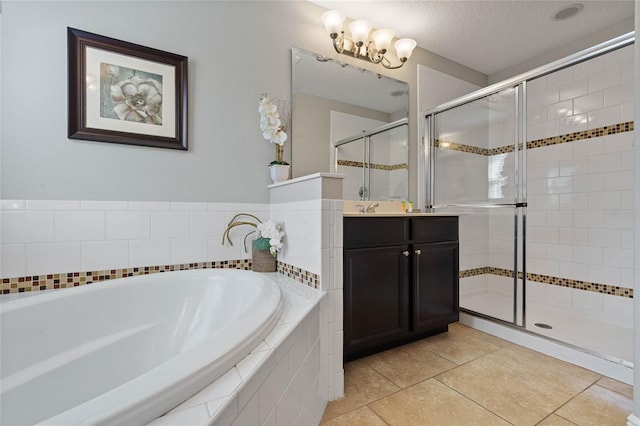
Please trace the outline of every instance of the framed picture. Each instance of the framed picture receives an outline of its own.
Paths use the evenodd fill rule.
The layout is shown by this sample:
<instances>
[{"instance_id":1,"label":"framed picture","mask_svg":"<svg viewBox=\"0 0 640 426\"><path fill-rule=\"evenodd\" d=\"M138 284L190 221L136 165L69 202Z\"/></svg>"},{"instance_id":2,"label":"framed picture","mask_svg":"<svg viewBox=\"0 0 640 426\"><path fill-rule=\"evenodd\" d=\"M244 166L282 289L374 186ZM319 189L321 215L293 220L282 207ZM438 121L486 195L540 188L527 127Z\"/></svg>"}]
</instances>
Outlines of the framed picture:
<instances>
[{"instance_id":1,"label":"framed picture","mask_svg":"<svg viewBox=\"0 0 640 426\"><path fill-rule=\"evenodd\" d=\"M187 150L187 57L106 37L68 27L67 35L68 45L68 138L174 149Z\"/></svg>"}]
</instances>

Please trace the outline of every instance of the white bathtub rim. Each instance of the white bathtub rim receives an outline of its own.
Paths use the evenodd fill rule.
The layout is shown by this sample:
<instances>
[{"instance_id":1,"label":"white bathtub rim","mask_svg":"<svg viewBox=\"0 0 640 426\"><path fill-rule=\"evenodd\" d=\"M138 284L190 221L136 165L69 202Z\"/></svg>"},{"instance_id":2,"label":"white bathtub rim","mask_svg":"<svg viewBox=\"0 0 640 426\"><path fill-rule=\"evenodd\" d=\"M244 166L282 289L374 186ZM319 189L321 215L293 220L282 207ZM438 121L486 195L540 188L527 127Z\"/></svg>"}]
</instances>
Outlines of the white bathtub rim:
<instances>
[{"instance_id":1,"label":"white bathtub rim","mask_svg":"<svg viewBox=\"0 0 640 426\"><path fill-rule=\"evenodd\" d=\"M294 331L297 326L307 317L314 308L319 307L322 299L326 296L326 292L319 292L319 296L317 300L307 303L304 310L299 313L299 317L293 322L284 324L291 324L275 343L271 344L264 342L268 348L265 355L245 378L241 376L241 383L237 386L235 390L225 397L225 401L221 403L219 407L210 416L206 426L214 426L224 413L227 408L236 401L243 387L247 385L257 373L267 362L270 356L274 356L278 349ZM243 407L238 407L240 412ZM256 348L260 345L258 344Z\"/></svg>"},{"instance_id":2,"label":"white bathtub rim","mask_svg":"<svg viewBox=\"0 0 640 426\"><path fill-rule=\"evenodd\" d=\"M134 407L129 408L123 413L119 411L123 408L132 405L121 392L116 393L120 398L114 401L111 407L118 407L96 413L93 399L71 410L82 409L86 414L85 424L108 425L120 424L124 425L145 424L166 413L204 388L222 376L255 347L255 340L261 341L266 337L277 322L282 309L281 302L272 317L240 344L216 358L216 365L209 364L187 376L174 374L177 383L172 385L172 391L170 395L165 390L154 387L155 391L146 393L141 401L137 401ZM209 359L216 355L208 351L212 345L204 345L197 350L200 359ZM41 424L65 424L65 412L46 421ZM128 384L122 385L129 387L128 391L136 395L141 395L135 387ZM182 357L171 359L170 363L184 363ZM121 390L122 386L99 397L107 396L111 393ZM153 370L144 374L152 374ZM156 408L159 406L166 408L160 409ZM164 383L158 384L165 387Z\"/></svg>"},{"instance_id":3,"label":"white bathtub rim","mask_svg":"<svg viewBox=\"0 0 640 426\"><path fill-rule=\"evenodd\" d=\"M245 387L249 385L263 367L268 363L270 358L275 356L289 336L293 333L296 328L315 308L320 309L320 304L323 298L327 296L327 292L322 291L305 286L279 273L266 273L265 275L273 277L282 289L284 304L299 307L304 305L304 309L297 309L295 317L285 320L281 317L278 325L287 325L287 329L274 341L269 342L269 334L262 342L258 343L251 353L265 352L264 356L255 364L249 372L241 373L237 366L230 369L227 373L235 369L240 379L240 383L232 390L223 396L218 396L214 399L199 398L197 402L192 403L188 400L167 414L171 419L168 423L161 417L157 419L161 425L169 424L173 425L188 422L185 418L181 418L182 413L201 405L205 406L209 414L207 420L202 420L203 424L210 426L218 424L219 421L226 422L228 413L235 411L231 404L238 403L237 409L239 413L244 407L239 405ZM215 402L215 409L209 405ZM156 421L150 424L155 425Z\"/></svg>"},{"instance_id":4,"label":"white bathtub rim","mask_svg":"<svg viewBox=\"0 0 640 426\"><path fill-rule=\"evenodd\" d=\"M225 373L265 338L278 321L283 305L281 290L275 281L267 276L249 271L233 270L245 274L256 274L257 280L273 282L269 300L271 304L258 310L246 312L240 325L241 329L224 328L212 339L203 342L194 348L142 374L134 379L77 406L44 420L40 424L76 424L80 418L83 424L145 424L170 410L202 389ZM78 294L97 290L97 286L93 285L63 289L28 298L11 300L2 304L0 308L4 312L69 296L71 290ZM165 276L182 273L188 276L202 276L227 270L219 269L175 271L162 274ZM112 287L120 285L127 285L127 280L132 279L136 281L143 280L156 274L150 274L96 283ZM256 327L256 320L264 310L273 309L274 303L278 304L265 321ZM220 339L238 344L225 351L217 343ZM153 375L161 368L165 371L162 379ZM191 372L194 365L203 366ZM167 386L171 386L172 392L166 393ZM224 276L230 272L221 272Z\"/></svg>"},{"instance_id":5,"label":"white bathtub rim","mask_svg":"<svg viewBox=\"0 0 640 426\"><path fill-rule=\"evenodd\" d=\"M190 276L208 276L213 272L220 275L240 273L241 274L256 274L259 276L266 276L265 274L261 274L246 270L219 268L207 268L205 269L196 269L156 272L133 276L109 279L85 284L77 286L54 289L50 289L19 293L13 293L5 295L0 295L0 313L5 312L9 312L16 309L68 297L69 297L72 291L74 295L78 296L88 292L92 292L107 285L109 289L113 289L117 286L125 286L133 284L139 281L145 281L151 278L159 278L164 279L172 275L177 276L183 275Z\"/></svg>"}]
</instances>

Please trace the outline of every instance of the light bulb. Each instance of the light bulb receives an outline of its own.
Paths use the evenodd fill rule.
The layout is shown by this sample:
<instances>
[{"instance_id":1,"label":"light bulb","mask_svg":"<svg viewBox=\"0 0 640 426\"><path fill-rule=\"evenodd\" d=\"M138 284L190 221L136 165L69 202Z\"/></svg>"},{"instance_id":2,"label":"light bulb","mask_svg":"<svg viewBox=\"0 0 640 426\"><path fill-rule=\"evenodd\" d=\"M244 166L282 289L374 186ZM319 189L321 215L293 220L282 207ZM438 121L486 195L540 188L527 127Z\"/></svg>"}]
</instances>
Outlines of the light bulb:
<instances>
[{"instance_id":1,"label":"light bulb","mask_svg":"<svg viewBox=\"0 0 640 426\"><path fill-rule=\"evenodd\" d=\"M362 20L356 20L349 25L349 29L351 33L351 37L356 44L362 43L363 45L367 40L368 36L371 29L371 24L366 21Z\"/></svg>"},{"instance_id":2,"label":"light bulb","mask_svg":"<svg viewBox=\"0 0 640 426\"><path fill-rule=\"evenodd\" d=\"M396 41L394 45L397 53L398 58L402 60L403 59L408 60L417 44L413 39L404 38Z\"/></svg>"},{"instance_id":3,"label":"light bulb","mask_svg":"<svg viewBox=\"0 0 640 426\"><path fill-rule=\"evenodd\" d=\"M388 29L381 29L373 32L372 37L374 41L377 50L382 51L382 50L386 51L390 48L391 42L395 34L394 30Z\"/></svg>"},{"instance_id":4,"label":"light bulb","mask_svg":"<svg viewBox=\"0 0 640 426\"><path fill-rule=\"evenodd\" d=\"M339 34L342 30L342 26L345 19L344 15L340 12L336 10L329 10L321 15L321 19L323 23L328 34Z\"/></svg>"}]
</instances>

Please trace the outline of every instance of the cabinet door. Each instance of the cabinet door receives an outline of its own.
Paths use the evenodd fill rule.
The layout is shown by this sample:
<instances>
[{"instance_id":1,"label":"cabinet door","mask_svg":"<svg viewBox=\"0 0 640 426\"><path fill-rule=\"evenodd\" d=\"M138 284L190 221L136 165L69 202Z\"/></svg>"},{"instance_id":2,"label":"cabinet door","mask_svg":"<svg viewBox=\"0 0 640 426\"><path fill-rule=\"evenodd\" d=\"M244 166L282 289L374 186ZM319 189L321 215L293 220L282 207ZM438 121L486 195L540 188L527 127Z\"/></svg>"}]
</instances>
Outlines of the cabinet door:
<instances>
[{"instance_id":1,"label":"cabinet door","mask_svg":"<svg viewBox=\"0 0 640 426\"><path fill-rule=\"evenodd\" d=\"M457 321L459 316L459 290L458 267L458 242L444 242L441 243L417 244L412 246L414 266L413 270L412 307L412 331L416 332L429 331L438 328L446 327L449 323Z\"/></svg>"},{"instance_id":2,"label":"cabinet door","mask_svg":"<svg viewBox=\"0 0 640 426\"><path fill-rule=\"evenodd\" d=\"M392 247L376 248L352 249L344 251L344 351L346 361L384 348L399 338L405 336L408 330L408 289L408 246L390 246Z\"/></svg>"}]
</instances>

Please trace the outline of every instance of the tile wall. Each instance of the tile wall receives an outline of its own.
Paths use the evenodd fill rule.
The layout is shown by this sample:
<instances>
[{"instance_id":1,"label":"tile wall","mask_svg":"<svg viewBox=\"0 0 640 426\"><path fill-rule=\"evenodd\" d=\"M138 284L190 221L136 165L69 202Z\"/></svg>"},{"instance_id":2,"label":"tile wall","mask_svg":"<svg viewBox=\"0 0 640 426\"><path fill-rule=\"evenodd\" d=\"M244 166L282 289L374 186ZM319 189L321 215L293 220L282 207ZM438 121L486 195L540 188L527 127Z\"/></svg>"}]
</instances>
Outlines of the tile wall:
<instances>
[{"instance_id":1,"label":"tile wall","mask_svg":"<svg viewBox=\"0 0 640 426\"><path fill-rule=\"evenodd\" d=\"M73 280L89 282L87 271L104 279L113 278L122 273L149 273L177 269L208 267L249 267L250 254L243 251L242 240L250 229L235 228L230 235L234 245L220 244L226 224L239 212L251 213L263 219L269 218L284 224L286 235L284 248L278 257L280 273L295 279L299 284L321 290L324 296L302 325L292 331L291 336L300 336L299 330L317 328L319 339L309 343L304 361L281 397L299 403L293 405L282 399L275 410L264 419L287 418L306 424L307 416L318 417L324 402L344 395L344 378L342 355L342 176L318 174L270 186L271 202L267 204L70 201L3 200L0 213L3 285L9 292L13 283L26 291L40 290L40 283L31 288L35 278L54 284L55 280ZM278 364L273 368L274 382L281 379L282 372L295 373L288 365L284 367L277 352L268 359ZM257 414L253 397L244 412L240 406L232 417ZM317 389L319 400L312 391L301 399L302 390ZM227 405L218 409L234 411ZM232 404L241 404L237 397ZM305 408L306 401L313 405ZM297 340L289 336L286 341ZM292 351L286 347L281 352Z\"/></svg>"},{"instance_id":2,"label":"tile wall","mask_svg":"<svg viewBox=\"0 0 640 426\"><path fill-rule=\"evenodd\" d=\"M321 366L321 389L326 389L326 400L331 400L341 397L344 393L344 373L342 360L343 334L342 249L343 248L342 227L343 208L342 195L342 176L320 173L271 186L271 213L274 220L284 222L288 237L287 245L282 253L281 260L286 263L297 265L319 276L320 290L327 293L321 302L320 322L322 341L320 358Z\"/></svg>"},{"instance_id":3,"label":"tile wall","mask_svg":"<svg viewBox=\"0 0 640 426\"><path fill-rule=\"evenodd\" d=\"M222 235L227 224L237 212L248 212L264 219L269 218L269 204L144 202L17 200L2 200L0 215L2 260L0 274L4 278L81 272L182 264L198 262L250 259L250 253L245 253L242 246L243 237L251 228L235 228L230 235L234 245L221 244Z\"/></svg>"},{"instance_id":4,"label":"tile wall","mask_svg":"<svg viewBox=\"0 0 640 426\"><path fill-rule=\"evenodd\" d=\"M565 279L565 286L551 286L541 282L530 281L528 296L533 300L563 306L630 326L633 313L632 302L633 274L634 204L635 200L633 148L634 90L634 53L632 45L528 82L527 88L528 146L527 158L528 224L527 230L528 272ZM589 292L584 287L592 283L602 285ZM608 297L612 293L621 297Z\"/></svg>"},{"instance_id":5,"label":"tile wall","mask_svg":"<svg viewBox=\"0 0 640 426\"><path fill-rule=\"evenodd\" d=\"M527 296L529 302L537 302L629 327L633 316L633 250L635 203L633 147L634 81L633 50L630 46L527 82L527 155L526 159L527 211ZM512 285L510 280L495 271L512 269L513 221L497 211L461 217L461 295L484 289L504 291ZM495 145L496 136L503 133L501 129L491 126L480 131L473 129L473 135L452 133L439 142L441 147L451 151L442 176L448 193L459 194L465 187L483 191L473 177L486 181L487 171L499 165L503 170L498 175L508 181L512 179L513 155ZM467 177L455 177L462 166L470 172ZM456 140L464 140L467 145L455 144Z\"/></svg>"}]
</instances>

